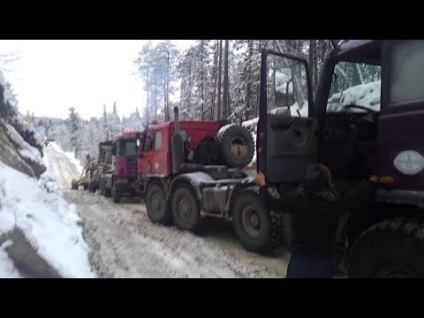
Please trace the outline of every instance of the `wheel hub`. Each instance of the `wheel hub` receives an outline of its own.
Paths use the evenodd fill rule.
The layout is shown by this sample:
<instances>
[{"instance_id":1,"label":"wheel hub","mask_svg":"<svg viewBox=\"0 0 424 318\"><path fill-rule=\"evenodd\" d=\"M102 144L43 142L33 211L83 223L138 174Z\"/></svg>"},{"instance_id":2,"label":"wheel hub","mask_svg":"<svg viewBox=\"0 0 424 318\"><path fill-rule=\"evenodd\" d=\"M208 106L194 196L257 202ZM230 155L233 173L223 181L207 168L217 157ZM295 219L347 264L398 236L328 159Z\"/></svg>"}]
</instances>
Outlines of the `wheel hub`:
<instances>
[{"instance_id":1,"label":"wheel hub","mask_svg":"<svg viewBox=\"0 0 424 318\"><path fill-rule=\"evenodd\" d=\"M247 233L251 236L255 237L259 236L259 235L261 231L261 220L259 215L257 211L252 208L248 207L243 210L242 215L242 219L243 225Z\"/></svg>"},{"instance_id":2,"label":"wheel hub","mask_svg":"<svg viewBox=\"0 0 424 318\"><path fill-rule=\"evenodd\" d=\"M191 214L191 208L189 203L187 199L186 200L185 198L181 200L179 204L179 211L181 216L185 218L190 218Z\"/></svg>"},{"instance_id":3,"label":"wheel hub","mask_svg":"<svg viewBox=\"0 0 424 318\"><path fill-rule=\"evenodd\" d=\"M159 194L154 194L152 198L152 204L155 210L157 211L161 211L162 207L163 206L162 201Z\"/></svg>"},{"instance_id":4,"label":"wheel hub","mask_svg":"<svg viewBox=\"0 0 424 318\"><path fill-rule=\"evenodd\" d=\"M244 158L247 154L248 150L248 148L243 139L239 138L235 138L231 140L231 146L230 150L234 157L240 159Z\"/></svg>"}]
</instances>

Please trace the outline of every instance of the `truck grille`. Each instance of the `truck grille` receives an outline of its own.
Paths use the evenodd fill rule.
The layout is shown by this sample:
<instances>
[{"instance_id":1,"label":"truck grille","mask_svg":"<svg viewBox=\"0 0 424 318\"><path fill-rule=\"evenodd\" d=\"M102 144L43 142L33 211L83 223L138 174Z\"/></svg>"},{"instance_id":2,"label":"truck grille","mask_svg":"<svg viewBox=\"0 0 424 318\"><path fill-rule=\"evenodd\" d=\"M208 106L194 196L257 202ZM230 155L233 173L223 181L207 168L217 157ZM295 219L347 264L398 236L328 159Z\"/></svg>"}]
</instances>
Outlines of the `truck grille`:
<instances>
[{"instance_id":1,"label":"truck grille","mask_svg":"<svg viewBox=\"0 0 424 318\"><path fill-rule=\"evenodd\" d=\"M128 160L128 174L131 176L136 176L138 173L138 165L137 160Z\"/></svg>"}]
</instances>

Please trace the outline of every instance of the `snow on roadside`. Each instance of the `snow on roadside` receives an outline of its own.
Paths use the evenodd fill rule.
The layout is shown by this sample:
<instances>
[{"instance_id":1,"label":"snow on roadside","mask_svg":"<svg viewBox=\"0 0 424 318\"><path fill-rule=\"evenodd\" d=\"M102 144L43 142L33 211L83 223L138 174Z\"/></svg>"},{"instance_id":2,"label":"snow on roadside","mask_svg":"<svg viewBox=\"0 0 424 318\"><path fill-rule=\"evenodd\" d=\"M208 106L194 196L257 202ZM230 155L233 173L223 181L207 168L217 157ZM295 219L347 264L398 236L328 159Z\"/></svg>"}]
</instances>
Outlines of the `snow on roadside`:
<instances>
[{"instance_id":1,"label":"snow on roadside","mask_svg":"<svg viewBox=\"0 0 424 318\"><path fill-rule=\"evenodd\" d=\"M82 227L78 224L80 220L75 206L67 203L63 198L56 181L49 171L45 172L38 181L0 162L0 235L10 231L16 226L22 230L25 236L38 253L42 257L64 277L69 278L89 278L97 276L91 271L88 257L89 249L82 236ZM10 271L4 253L0 252L0 263L5 271ZM47 159L44 155L43 161L48 168Z\"/></svg>"},{"instance_id":2,"label":"snow on roadside","mask_svg":"<svg viewBox=\"0 0 424 318\"><path fill-rule=\"evenodd\" d=\"M83 169L83 167L81 165L81 161L75 158L75 154L72 152L64 152L65 156L69 158L72 164L73 163L77 169L78 172L81 173Z\"/></svg>"},{"instance_id":3,"label":"snow on roadside","mask_svg":"<svg viewBox=\"0 0 424 318\"><path fill-rule=\"evenodd\" d=\"M35 148L29 145L16 130L14 127L9 124L5 122L6 123L4 123L7 129L7 133L8 135L17 146L18 148L17 150L21 156L33 162L38 164L43 165L42 158L40 152Z\"/></svg>"},{"instance_id":4,"label":"snow on roadside","mask_svg":"<svg viewBox=\"0 0 424 318\"><path fill-rule=\"evenodd\" d=\"M8 246L13 243L9 240L5 242L0 246L0 278L21 278L12 261L9 257L5 249Z\"/></svg>"},{"instance_id":5,"label":"snow on roadside","mask_svg":"<svg viewBox=\"0 0 424 318\"><path fill-rule=\"evenodd\" d=\"M58 145L54 142L50 142L48 147L52 147L56 152L63 154L70 159L70 160L76 167L79 173L81 173L83 169L81 165L81 161L75 158L75 154L72 152L65 152L61 149L59 145Z\"/></svg>"}]
</instances>

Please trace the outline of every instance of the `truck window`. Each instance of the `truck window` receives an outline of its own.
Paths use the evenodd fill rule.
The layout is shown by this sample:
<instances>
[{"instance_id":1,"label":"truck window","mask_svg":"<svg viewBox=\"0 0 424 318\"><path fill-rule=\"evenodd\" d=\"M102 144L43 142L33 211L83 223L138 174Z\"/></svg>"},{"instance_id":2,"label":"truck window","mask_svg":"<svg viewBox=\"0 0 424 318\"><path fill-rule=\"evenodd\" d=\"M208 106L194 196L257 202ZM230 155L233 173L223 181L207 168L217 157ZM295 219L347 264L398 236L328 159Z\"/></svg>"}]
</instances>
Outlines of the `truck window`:
<instances>
[{"instance_id":1,"label":"truck window","mask_svg":"<svg viewBox=\"0 0 424 318\"><path fill-rule=\"evenodd\" d=\"M397 43L392 47L391 56L390 97L389 105L396 105L413 102L424 101L424 92L423 88L424 76L424 40L410 40Z\"/></svg>"},{"instance_id":2,"label":"truck window","mask_svg":"<svg viewBox=\"0 0 424 318\"><path fill-rule=\"evenodd\" d=\"M125 146L125 149L124 147L125 155L126 156L137 156L137 150L136 141L134 140L128 140L124 142Z\"/></svg>"},{"instance_id":3,"label":"truck window","mask_svg":"<svg viewBox=\"0 0 424 318\"><path fill-rule=\"evenodd\" d=\"M308 117L308 88L307 83L306 68L304 64L300 62L276 55L270 54L267 57L267 109L269 113L279 115L287 115L297 117Z\"/></svg>"},{"instance_id":4,"label":"truck window","mask_svg":"<svg viewBox=\"0 0 424 318\"><path fill-rule=\"evenodd\" d=\"M156 151L161 149L162 133L161 131L157 131L156 133L155 131L154 142L154 150Z\"/></svg>"},{"instance_id":5,"label":"truck window","mask_svg":"<svg viewBox=\"0 0 424 318\"><path fill-rule=\"evenodd\" d=\"M144 142L144 151L147 152L152 151L152 136L153 135L150 134L146 135Z\"/></svg>"},{"instance_id":6,"label":"truck window","mask_svg":"<svg viewBox=\"0 0 424 318\"><path fill-rule=\"evenodd\" d=\"M137 154L136 141L134 140L122 140L119 142L118 151L118 155L121 156L136 156Z\"/></svg>"},{"instance_id":7,"label":"truck window","mask_svg":"<svg viewBox=\"0 0 424 318\"><path fill-rule=\"evenodd\" d=\"M380 111L381 88L381 67L378 65L373 65L361 63L343 62L339 62L335 67L333 76L333 80L327 106L327 112L365 112L367 111L356 108L344 108L348 105L354 105L367 107L376 111Z\"/></svg>"}]
</instances>

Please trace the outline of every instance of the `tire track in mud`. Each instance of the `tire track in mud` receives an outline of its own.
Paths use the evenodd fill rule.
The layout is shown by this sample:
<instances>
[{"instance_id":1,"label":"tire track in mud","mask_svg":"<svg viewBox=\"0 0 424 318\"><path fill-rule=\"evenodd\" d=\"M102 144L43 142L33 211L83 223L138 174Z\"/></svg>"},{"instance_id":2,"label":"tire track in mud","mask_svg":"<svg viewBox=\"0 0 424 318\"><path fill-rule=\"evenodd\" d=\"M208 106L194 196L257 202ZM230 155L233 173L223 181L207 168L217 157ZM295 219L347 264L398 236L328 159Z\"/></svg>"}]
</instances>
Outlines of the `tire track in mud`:
<instances>
[{"instance_id":1,"label":"tire track in mud","mask_svg":"<svg viewBox=\"0 0 424 318\"><path fill-rule=\"evenodd\" d=\"M240 245L228 224L220 225L210 224L201 237L188 232L181 231L174 227L168 227L152 224L147 216L144 204L132 199L119 204L114 204L111 200L84 190L70 190L71 179L75 177L70 160L64 155L50 148L48 152L49 162L54 167L57 178L61 180L65 197L67 201L76 205L83 221L84 237L91 249L90 260L99 277L140 278L224 278L241 277L260 278L264 277L281 278L285 275L287 264L287 258L283 256L274 258L261 256L244 250Z\"/></svg>"}]
</instances>

